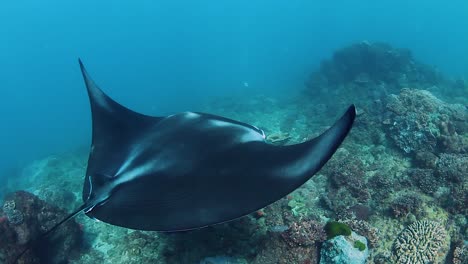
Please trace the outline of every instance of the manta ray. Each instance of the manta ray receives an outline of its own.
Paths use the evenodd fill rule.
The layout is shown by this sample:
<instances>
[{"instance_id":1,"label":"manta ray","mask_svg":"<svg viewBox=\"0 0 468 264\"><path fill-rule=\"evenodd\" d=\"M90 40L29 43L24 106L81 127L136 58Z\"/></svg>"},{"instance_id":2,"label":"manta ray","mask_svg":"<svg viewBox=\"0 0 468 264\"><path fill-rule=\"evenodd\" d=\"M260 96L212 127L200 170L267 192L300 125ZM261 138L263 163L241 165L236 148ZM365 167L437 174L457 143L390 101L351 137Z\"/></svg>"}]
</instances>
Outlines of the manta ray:
<instances>
[{"instance_id":1,"label":"manta ray","mask_svg":"<svg viewBox=\"0 0 468 264\"><path fill-rule=\"evenodd\" d=\"M197 112L185 112L167 116L151 116L135 112L112 99L96 85L80 60L78 60L89 98L92 116L92 140L82 195L83 205L44 234L48 235L59 226L81 212L92 218L114 225L139 230L166 231L180 231L196 229L233 220L254 212L278 200L292 192L309 180L331 157L349 133L356 115L356 110L353 104L336 123L319 136L299 144L280 146L269 144L262 130L252 125L215 115Z\"/></svg>"}]
</instances>

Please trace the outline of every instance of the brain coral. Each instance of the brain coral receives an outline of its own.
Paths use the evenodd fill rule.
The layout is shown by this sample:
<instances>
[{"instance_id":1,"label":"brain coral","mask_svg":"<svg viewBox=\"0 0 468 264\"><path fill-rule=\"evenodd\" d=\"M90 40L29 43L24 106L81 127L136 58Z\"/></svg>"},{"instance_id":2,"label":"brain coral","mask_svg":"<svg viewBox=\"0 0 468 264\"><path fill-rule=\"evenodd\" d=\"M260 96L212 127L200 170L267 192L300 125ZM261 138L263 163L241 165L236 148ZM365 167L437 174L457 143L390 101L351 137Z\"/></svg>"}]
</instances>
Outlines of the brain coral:
<instances>
[{"instance_id":1,"label":"brain coral","mask_svg":"<svg viewBox=\"0 0 468 264\"><path fill-rule=\"evenodd\" d=\"M437 263L438 255L442 250L446 249L446 240L447 234L445 229L439 222L423 220L414 223L407 227L399 236L395 242L393 255L394 263L401 264L414 264Z\"/></svg>"}]
</instances>

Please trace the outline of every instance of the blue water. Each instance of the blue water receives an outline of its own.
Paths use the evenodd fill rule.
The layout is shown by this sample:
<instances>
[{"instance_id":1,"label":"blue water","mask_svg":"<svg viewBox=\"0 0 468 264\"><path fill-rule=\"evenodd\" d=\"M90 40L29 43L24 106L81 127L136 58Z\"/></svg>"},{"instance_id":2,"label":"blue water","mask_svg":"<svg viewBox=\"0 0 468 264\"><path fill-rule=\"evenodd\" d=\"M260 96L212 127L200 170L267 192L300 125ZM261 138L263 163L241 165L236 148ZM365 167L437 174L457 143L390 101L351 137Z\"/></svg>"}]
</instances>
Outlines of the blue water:
<instances>
[{"instance_id":1,"label":"blue water","mask_svg":"<svg viewBox=\"0 0 468 264\"><path fill-rule=\"evenodd\" d=\"M0 178L10 174L1 172L21 165L31 160L56 152L66 151L88 143L90 138L90 112L86 94L76 59L81 57L96 80L111 96L133 109L152 114L160 114L200 108L203 103L217 96L262 93L286 96L300 90L307 76L321 61L343 46L363 40L388 42L394 46L411 49L419 60L437 67L448 76L468 76L468 2L463 0L439 1L432 0L418 1L397 0L387 1L329 1L291 0L225 1L203 0L196 1L112 0L91 1L35 0L0 1L0 117Z\"/></svg>"}]
</instances>

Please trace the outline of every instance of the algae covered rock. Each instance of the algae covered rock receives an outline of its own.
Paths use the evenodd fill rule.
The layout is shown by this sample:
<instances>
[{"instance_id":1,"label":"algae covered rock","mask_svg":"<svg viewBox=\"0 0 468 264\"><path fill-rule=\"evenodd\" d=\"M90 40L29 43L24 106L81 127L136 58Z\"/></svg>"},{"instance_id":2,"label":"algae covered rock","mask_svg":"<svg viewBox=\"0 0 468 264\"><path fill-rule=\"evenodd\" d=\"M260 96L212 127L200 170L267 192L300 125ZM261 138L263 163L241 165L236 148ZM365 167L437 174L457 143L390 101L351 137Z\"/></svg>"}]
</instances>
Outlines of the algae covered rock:
<instances>
[{"instance_id":1,"label":"algae covered rock","mask_svg":"<svg viewBox=\"0 0 468 264\"><path fill-rule=\"evenodd\" d=\"M366 238L355 233L356 232L351 232L351 236L346 236L340 235L328 240L323 244L320 254L321 258L320 260L320 264L364 264L369 255L369 252Z\"/></svg>"}]
</instances>

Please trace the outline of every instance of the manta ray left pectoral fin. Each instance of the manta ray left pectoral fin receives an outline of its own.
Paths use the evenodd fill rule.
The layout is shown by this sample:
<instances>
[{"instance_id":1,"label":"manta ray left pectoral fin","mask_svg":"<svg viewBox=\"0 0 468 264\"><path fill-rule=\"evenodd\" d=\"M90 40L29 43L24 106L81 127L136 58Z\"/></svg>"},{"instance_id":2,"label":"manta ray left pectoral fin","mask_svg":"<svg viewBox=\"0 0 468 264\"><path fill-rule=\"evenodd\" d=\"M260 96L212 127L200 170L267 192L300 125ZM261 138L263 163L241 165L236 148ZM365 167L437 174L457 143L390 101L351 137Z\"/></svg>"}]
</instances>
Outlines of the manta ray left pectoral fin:
<instances>
[{"instance_id":1,"label":"manta ray left pectoral fin","mask_svg":"<svg viewBox=\"0 0 468 264\"><path fill-rule=\"evenodd\" d=\"M306 146L308 149L307 155L309 159L313 159L316 164L315 167L314 173L321 169L324 164L329 160L343 142L350 131L353 125L354 121L356 117L356 107L352 104L338 121L337 121L328 129L319 136L308 142L306 142Z\"/></svg>"}]
</instances>

